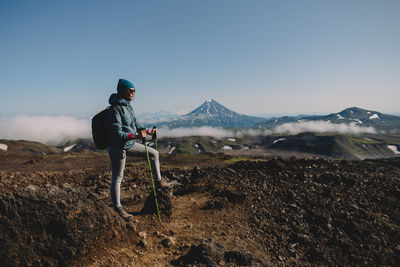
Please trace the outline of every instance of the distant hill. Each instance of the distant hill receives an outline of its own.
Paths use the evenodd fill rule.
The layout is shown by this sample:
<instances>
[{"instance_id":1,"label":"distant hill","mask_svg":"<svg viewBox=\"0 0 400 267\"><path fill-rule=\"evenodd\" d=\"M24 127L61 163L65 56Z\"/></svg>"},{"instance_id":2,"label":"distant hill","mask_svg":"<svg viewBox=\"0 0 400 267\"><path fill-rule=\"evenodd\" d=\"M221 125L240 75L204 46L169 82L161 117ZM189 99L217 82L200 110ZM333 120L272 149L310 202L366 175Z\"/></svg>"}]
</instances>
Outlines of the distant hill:
<instances>
[{"instance_id":1,"label":"distant hill","mask_svg":"<svg viewBox=\"0 0 400 267\"><path fill-rule=\"evenodd\" d=\"M90 151L97 151L91 139L81 139L73 141L68 142L62 145L57 147L44 144L38 142L22 140L10 140L0 139L0 154L6 154L28 155L28 154L35 155L43 155L61 153L71 152Z\"/></svg>"},{"instance_id":2,"label":"distant hill","mask_svg":"<svg viewBox=\"0 0 400 267\"><path fill-rule=\"evenodd\" d=\"M313 156L340 159L360 160L367 159L400 157L400 135L356 134L301 133L296 135L286 134L260 135L258 136L240 136L219 138L210 136L163 137L158 140L158 149L160 153L167 154L178 154L187 153L191 154L206 153L224 153L238 155L253 155L258 152L258 155L272 155L304 157ZM91 151L96 151L91 140L77 140L58 148L41 144L37 142L4 140L0 140L0 155L23 155L27 156L39 155L81 153L85 154ZM155 143L150 141L148 145L153 148ZM2 148L7 147L7 152ZM102 153L105 151L98 151Z\"/></svg>"},{"instance_id":3,"label":"distant hill","mask_svg":"<svg viewBox=\"0 0 400 267\"><path fill-rule=\"evenodd\" d=\"M226 138L219 138L199 136L195 136L180 138L163 138L158 141L158 148L161 153L175 154L186 153L196 154L199 153L228 153L232 152L236 155L252 155L257 152L260 156L260 149L264 150L264 155L272 154L277 155L292 155L300 158L306 155L338 159L359 160L381 158L388 158L400 156L400 136L392 135L377 135L361 134L357 135L339 134L326 134L303 133L295 135L272 135L262 136Z\"/></svg>"},{"instance_id":4,"label":"distant hill","mask_svg":"<svg viewBox=\"0 0 400 267\"><path fill-rule=\"evenodd\" d=\"M272 149L280 151L291 151L309 153L331 158L356 160L397 157L400 153L400 137L396 136L382 135L361 135L333 134L302 133L295 135L269 136L264 137L261 142L261 146L266 149Z\"/></svg>"},{"instance_id":5,"label":"distant hill","mask_svg":"<svg viewBox=\"0 0 400 267\"><path fill-rule=\"evenodd\" d=\"M263 118L239 114L225 107L213 99L209 99L203 103L197 108L187 114L183 115L177 119L169 122L158 124L161 126L167 126L171 128L186 127L194 127L209 126L213 127L234 128L251 127L260 122L264 120Z\"/></svg>"},{"instance_id":6,"label":"distant hill","mask_svg":"<svg viewBox=\"0 0 400 267\"><path fill-rule=\"evenodd\" d=\"M1 149L0 150L1 153L18 154L38 154L42 155L58 153L62 152L62 149L51 146L45 145L38 142L27 141L21 140L17 141L13 140L6 140L2 139L4 140L0 140Z\"/></svg>"},{"instance_id":7,"label":"distant hill","mask_svg":"<svg viewBox=\"0 0 400 267\"><path fill-rule=\"evenodd\" d=\"M351 107L344 110L338 113L334 113L324 116L320 115L312 116L301 116L287 117L289 116L268 119L257 124L255 126L259 128L265 128L272 129L277 127L286 123L292 123L312 121L324 121L329 122L335 124L339 124L343 123L356 126L365 127L373 127L378 130L383 130L389 133L396 133L396 131L400 131L400 117L391 115L384 114L376 111L367 110L355 107Z\"/></svg>"}]
</instances>

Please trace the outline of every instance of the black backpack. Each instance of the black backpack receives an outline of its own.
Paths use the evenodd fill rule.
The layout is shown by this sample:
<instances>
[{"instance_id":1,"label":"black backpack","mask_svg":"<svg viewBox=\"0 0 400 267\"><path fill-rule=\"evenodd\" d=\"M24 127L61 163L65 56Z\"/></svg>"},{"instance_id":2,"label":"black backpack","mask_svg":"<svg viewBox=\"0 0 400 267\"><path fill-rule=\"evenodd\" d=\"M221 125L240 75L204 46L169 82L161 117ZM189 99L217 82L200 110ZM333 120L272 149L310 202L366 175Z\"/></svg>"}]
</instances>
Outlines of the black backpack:
<instances>
[{"instance_id":1,"label":"black backpack","mask_svg":"<svg viewBox=\"0 0 400 267\"><path fill-rule=\"evenodd\" d=\"M108 107L95 115L92 119L92 134L94 143L97 149L103 149L107 148L108 144L108 138L109 126L106 120L106 116L110 108L115 108L120 115L122 114L121 108L117 105L113 105Z\"/></svg>"}]
</instances>

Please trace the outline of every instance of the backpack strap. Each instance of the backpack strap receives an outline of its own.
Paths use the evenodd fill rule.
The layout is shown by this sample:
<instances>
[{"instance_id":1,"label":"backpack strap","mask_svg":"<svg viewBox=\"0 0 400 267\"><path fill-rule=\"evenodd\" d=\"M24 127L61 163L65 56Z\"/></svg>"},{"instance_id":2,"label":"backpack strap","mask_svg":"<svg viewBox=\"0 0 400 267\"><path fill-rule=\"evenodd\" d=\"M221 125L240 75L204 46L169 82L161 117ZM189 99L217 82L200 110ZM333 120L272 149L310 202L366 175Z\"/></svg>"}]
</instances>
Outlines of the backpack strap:
<instances>
[{"instance_id":1,"label":"backpack strap","mask_svg":"<svg viewBox=\"0 0 400 267\"><path fill-rule=\"evenodd\" d=\"M114 108L119 114L121 118L122 116L122 111L120 106L118 105L111 105L110 109L111 108Z\"/></svg>"}]
</instances>

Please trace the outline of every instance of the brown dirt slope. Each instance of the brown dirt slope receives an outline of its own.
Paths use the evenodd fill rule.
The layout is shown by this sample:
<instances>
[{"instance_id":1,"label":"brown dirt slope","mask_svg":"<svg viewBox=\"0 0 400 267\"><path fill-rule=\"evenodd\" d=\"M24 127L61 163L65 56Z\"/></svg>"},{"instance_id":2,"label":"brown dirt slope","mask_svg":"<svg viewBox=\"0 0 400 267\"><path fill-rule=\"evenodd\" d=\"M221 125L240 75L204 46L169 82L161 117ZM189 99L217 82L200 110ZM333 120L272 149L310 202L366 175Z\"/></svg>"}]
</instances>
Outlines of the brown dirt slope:
<instances>
[{"instance_id":1,"label":"brown dirt slope","mask_svg":"<svg viewBox=\"0 0 400 267\"><path fill-rule=\"evenodd\" d=\"M194 156L181 156L162 157L164 178L177 183L172 190L159 192L162 225L156 215L146 208L146 200L151 194L151 187L145 163L132 158L128 162L122 189L122 201L127 210L135 216L129 224L120 219L110 207L108 193L111 176L104 155L82 160L93 165L93 169L77 164L75 168L64 170L60 167L68 163L52 162L52 157L46 158L47 169L38 170L42 161L37 161L24 170L18 171L12 166L0 170L0 245L0 261L6 266L205 266L342 265L396 265L400 260L400 159L394 159L358 162L332 161L317 159L287 159L273 158L260 161L240 161L233 164L227 164L223 155L203 155L200 160Z\"/></svg>"}]
</instances>

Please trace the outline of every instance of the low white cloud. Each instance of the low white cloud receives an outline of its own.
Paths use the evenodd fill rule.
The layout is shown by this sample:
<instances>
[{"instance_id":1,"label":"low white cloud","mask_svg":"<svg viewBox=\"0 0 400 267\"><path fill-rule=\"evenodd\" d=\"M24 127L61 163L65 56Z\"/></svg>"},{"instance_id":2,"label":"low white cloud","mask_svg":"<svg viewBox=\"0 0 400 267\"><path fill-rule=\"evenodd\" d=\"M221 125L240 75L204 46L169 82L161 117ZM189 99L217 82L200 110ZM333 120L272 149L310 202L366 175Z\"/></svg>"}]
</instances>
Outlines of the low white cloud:
<instances>
[{"instance_id":1,"label":"low white cloud","mask_svg":"<svg viewBox=\"0 0 400 267\"><path fill-rule=\"evenodd\" d=\"M343 123L338 124L325 121L305 121L307 122L286 123L281 125L277 127L273 130L274 133L285 134L289 133L290 134L296 134L304 132L312 132L323 133L327 132L338 133L349 133L354 134L365 133L376 134L377 130L373 127L364 127L356 125L351 124Z\"/></svg>"},{"instance_id":2,"label":"low white cloud","mask_svg":"<svg viewBox=\"0 0 400 267\"><path fill-rule=\"evenodd\" d=\"M267 129L254 129L250 128L235 130L235 131L222 128L202 126L204 127L180 128L173 128L173 129L166 127L159 128L159 137L172 137L195 136L212 136L217 138L230 137L251 136L255 136L275 134L298 134L304 132L329 133L339 133L346 134L344 133L357 134L364 133L375 134L379 132L373 127L368 127L351 124L343 123L338 124L325 121L304 121L306 122L285 123L271 130Z\"/></svg>"},{"instance_id":3,"label":"low white cloud","mask_svg":"<svg viewBox=\"0 0 400 267\"><path fill-rule=\"evenodd\" d=\"M391 134L400 134L400 129L393 129L395 130L391 130L390 133Z\"/></svg>"},{"instance_id":4,"label":"low white cloud","mask_svg":"<svg viewBox=\"0 0 400 267\"><path fill-rule=\"evenodd\" d=\"M204 126L203 127L183 128L174 128L162 127L158 129L158 134L160 138L165 137L174 137L195 136L211 136L219 138L224 137L228 137L233 135L232 131L221 128Z\"/></svg>"},{"instance_id":5,"label":"low white cloud","mask_svg":"<svg viewBox=\"0 0 400 267\"><path fill-rule=\"evenodd\" d=\"M0 117L0 139L23 140L36 141L47 144L57 145L67 140L72 140L78 138L91 138L91 124L90 120L81 119L65 116L35 116L19 115L21 116L9 117Z\"/></svg>"},{"instance_id":6,"label":"low white cloud","mask_svg":"<svg viewBox=\"0 0 400 267\"><path fill-rule=\"evenodd\" d=\"M91 123L89 119L78 119L73 117L63 116L33 116L22 115L11 117L0 117L0 139L21 140L37 141L43 143L53 145L59 145L68 141L80 138L87 139L91 139ZM279 126L272 130L246 128L234 131L222 128L205 126L201 127L185 128L173 128L163 127L159 128L159 137L209 136L217 138L265 135L276 133L281 134L297 134L303 132L316 132L353 133L351 134L365 133L376 134L377 130L373 127L365 127L343 123L339 124L323 121L310 121L306 122L288 123Z\"/></svg>"},{"instance_id":7,"label":"low white cloud","mask_svg":"<svg viewBox=\"0 0 400 267\"><path fill-rule=\"evenodd\" d=\"M196 136L211 136L217 138L231 137L250 136L255 136L271 134L272 132L271 130L255 129L248 128L236 130L231 130L219 127L202 126L202 127L175 128L162 127L158 129L158 134L160 138L165 137L173 137Z\"/></svg>"},{"instance_id":8,"label":"low white cloud","mask_svg":"<svg viewBox=\"0 0 400 267\"><path fill-rule=\"evenodd\" d=\"M139 113L137 117L139 121L142 125L145 124L156 124L162 122L166 122L178 119L179 115L179 114L169 112L165 111L158 111L160 112L150 113Z\"/></svg>"}]
</instances>

